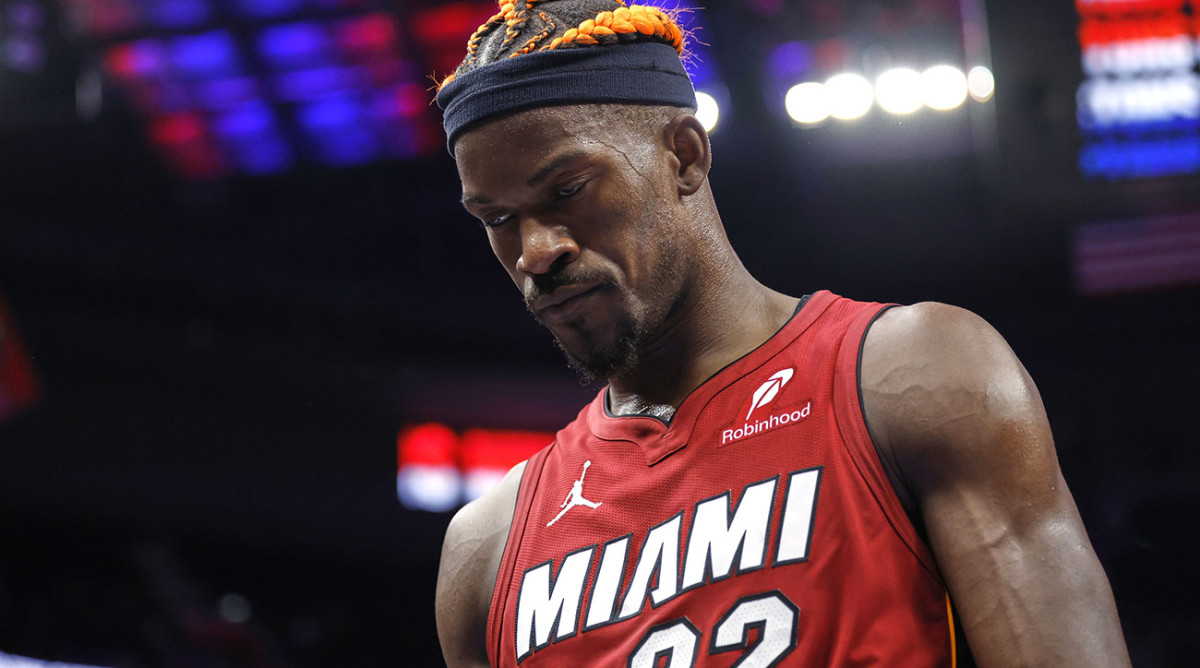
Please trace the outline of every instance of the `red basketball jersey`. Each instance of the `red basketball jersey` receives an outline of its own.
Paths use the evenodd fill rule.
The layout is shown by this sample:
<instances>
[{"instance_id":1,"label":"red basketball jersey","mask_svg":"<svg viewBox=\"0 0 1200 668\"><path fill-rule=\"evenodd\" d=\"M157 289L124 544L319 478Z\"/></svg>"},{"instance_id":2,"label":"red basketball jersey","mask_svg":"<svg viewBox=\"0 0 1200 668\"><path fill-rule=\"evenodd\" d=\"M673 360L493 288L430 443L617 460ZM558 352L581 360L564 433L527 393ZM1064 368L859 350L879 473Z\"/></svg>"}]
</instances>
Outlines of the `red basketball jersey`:
<instances>
[{"instance_id":1,"label":"red basketball jersey","mask_svg":"<svg viewBox=\"0 0 1200 668\"><path fill-rule=\"evenodd\" d=\"M763 667L768 666L952 666L955 643L947 593L930 553L910 523L883 470L864 423L856 377L861 343L869 323L884 308L820 292L810 297L782 330L755 350L722 370L686 398L668 425L653 417L609 415L604 391L526 465L488 620L488 653L493 666Z\"/></svg>"}]
</instances>

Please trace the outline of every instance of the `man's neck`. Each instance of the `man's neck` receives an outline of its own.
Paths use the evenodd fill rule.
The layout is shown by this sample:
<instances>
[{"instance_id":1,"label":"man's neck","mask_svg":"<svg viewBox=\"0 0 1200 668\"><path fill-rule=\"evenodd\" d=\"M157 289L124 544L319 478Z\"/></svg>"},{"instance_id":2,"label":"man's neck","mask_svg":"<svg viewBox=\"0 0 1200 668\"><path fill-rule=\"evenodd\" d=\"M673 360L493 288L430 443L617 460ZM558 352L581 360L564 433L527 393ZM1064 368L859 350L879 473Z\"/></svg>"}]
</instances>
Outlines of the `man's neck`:
<instances>
[{"instance_id":1,"label":"man's neck","mask_svg":"<svg viewBox=\"0 0 1200 668\"><path fill-rule=\"evenodd\" d=\"M741 271L736 272L709 294L696 295L667 323L662 333L640 353L636 367L609 379L609 410L616 415L650 415L668 421L683 400L694 390L726 366L758 347L783 327L795 311L799 300L766 288L740 267Z\"/></svg>"}]
</instances>

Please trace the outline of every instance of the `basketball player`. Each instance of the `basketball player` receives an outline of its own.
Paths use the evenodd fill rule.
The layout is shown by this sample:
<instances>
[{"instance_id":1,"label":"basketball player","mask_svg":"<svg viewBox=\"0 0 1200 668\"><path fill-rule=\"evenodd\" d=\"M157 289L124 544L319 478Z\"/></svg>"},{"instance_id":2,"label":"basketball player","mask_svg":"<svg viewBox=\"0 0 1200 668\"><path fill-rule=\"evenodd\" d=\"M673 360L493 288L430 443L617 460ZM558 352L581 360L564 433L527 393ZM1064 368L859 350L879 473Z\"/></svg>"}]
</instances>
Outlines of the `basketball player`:
<instances>
[{"instance_id":1,"label":"basketball player","mask_svg":"<svg viewBox=\"0 0 1200 668\"><path fill-rule=\"evenodd\" d=\"M468 42L466 60L437 93L468 211L482 221L494 253L574 366L609 384L547 448L513 469L493 491L458 512L446 534L437 588L437 623L448 666L956 666L976 661L983 666L1126 666L1129 662L1111 592L1059 469L1047 421L1034 384L1001 337L976 315L933 302L898 308L852 301L823 291L799 298L773 291L752 278L729 245L707 179L711 158L708 136L692 114L694 94L680 62L684 39L674 21L658 10L607 0L509 0Z\"/></svg>"}]
</instances>

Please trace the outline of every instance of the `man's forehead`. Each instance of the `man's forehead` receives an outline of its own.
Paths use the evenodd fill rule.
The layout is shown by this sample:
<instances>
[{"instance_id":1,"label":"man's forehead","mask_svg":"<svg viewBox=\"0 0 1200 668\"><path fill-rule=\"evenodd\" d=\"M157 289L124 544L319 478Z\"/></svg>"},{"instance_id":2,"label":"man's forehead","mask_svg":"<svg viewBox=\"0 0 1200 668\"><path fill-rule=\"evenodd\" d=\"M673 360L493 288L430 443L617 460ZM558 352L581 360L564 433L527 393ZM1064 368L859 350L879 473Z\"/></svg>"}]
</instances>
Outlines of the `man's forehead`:
<instances>
[{"instance_id":1,"label":"man's forehead","mask_svg":"<svg viewBox=\"0 0 1200 668\"><path fill-rule=\"evenodd\" d=\"M524 179L531 178L566 154L585 154L611 150L616 144L617 132L587 115L580 105L572 107L554 107L531 109L485 123L464 133L457 142L455 156L460 174L466 186L468 173L479 169L490 170L513 170L512 176Z\"/></svg>"},{"instance_id":2,"label":"man's forehead","mask_svg":"<svg viewBox=\"0 0 1200 668\"><path fill-rule=\"evenodd\" d=\"M587 127L594 125L579 105L532 108L487 121L465 132L456 143L456 157L462 150L486 149L499 144L514 144L513 148L522 147L526 148L551 143L556 139L574 136Z\"/></svg>"}]
</instances>

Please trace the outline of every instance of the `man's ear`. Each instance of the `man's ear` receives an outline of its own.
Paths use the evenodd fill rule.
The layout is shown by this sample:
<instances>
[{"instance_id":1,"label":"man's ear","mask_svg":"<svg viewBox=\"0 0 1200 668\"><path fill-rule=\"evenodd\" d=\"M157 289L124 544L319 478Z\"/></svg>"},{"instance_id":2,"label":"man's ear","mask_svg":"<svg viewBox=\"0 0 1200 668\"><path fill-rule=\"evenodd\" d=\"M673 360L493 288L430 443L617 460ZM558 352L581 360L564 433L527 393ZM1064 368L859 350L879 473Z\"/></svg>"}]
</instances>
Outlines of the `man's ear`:
<instances>
[{"instance_id":1,"label":"man's ear","mask_svg":"<svg viewBox=\"0 0 1200 668\"><path fill-rule=\"evenodd\" d=\"M674 159L672 163L678 192L681 197L691 195L698 191L705 181L711 166L711 148L708 135L699 121L690 113L681 113L672 118L664 129L666 144Z\"/></svg>"}]
</instances>

